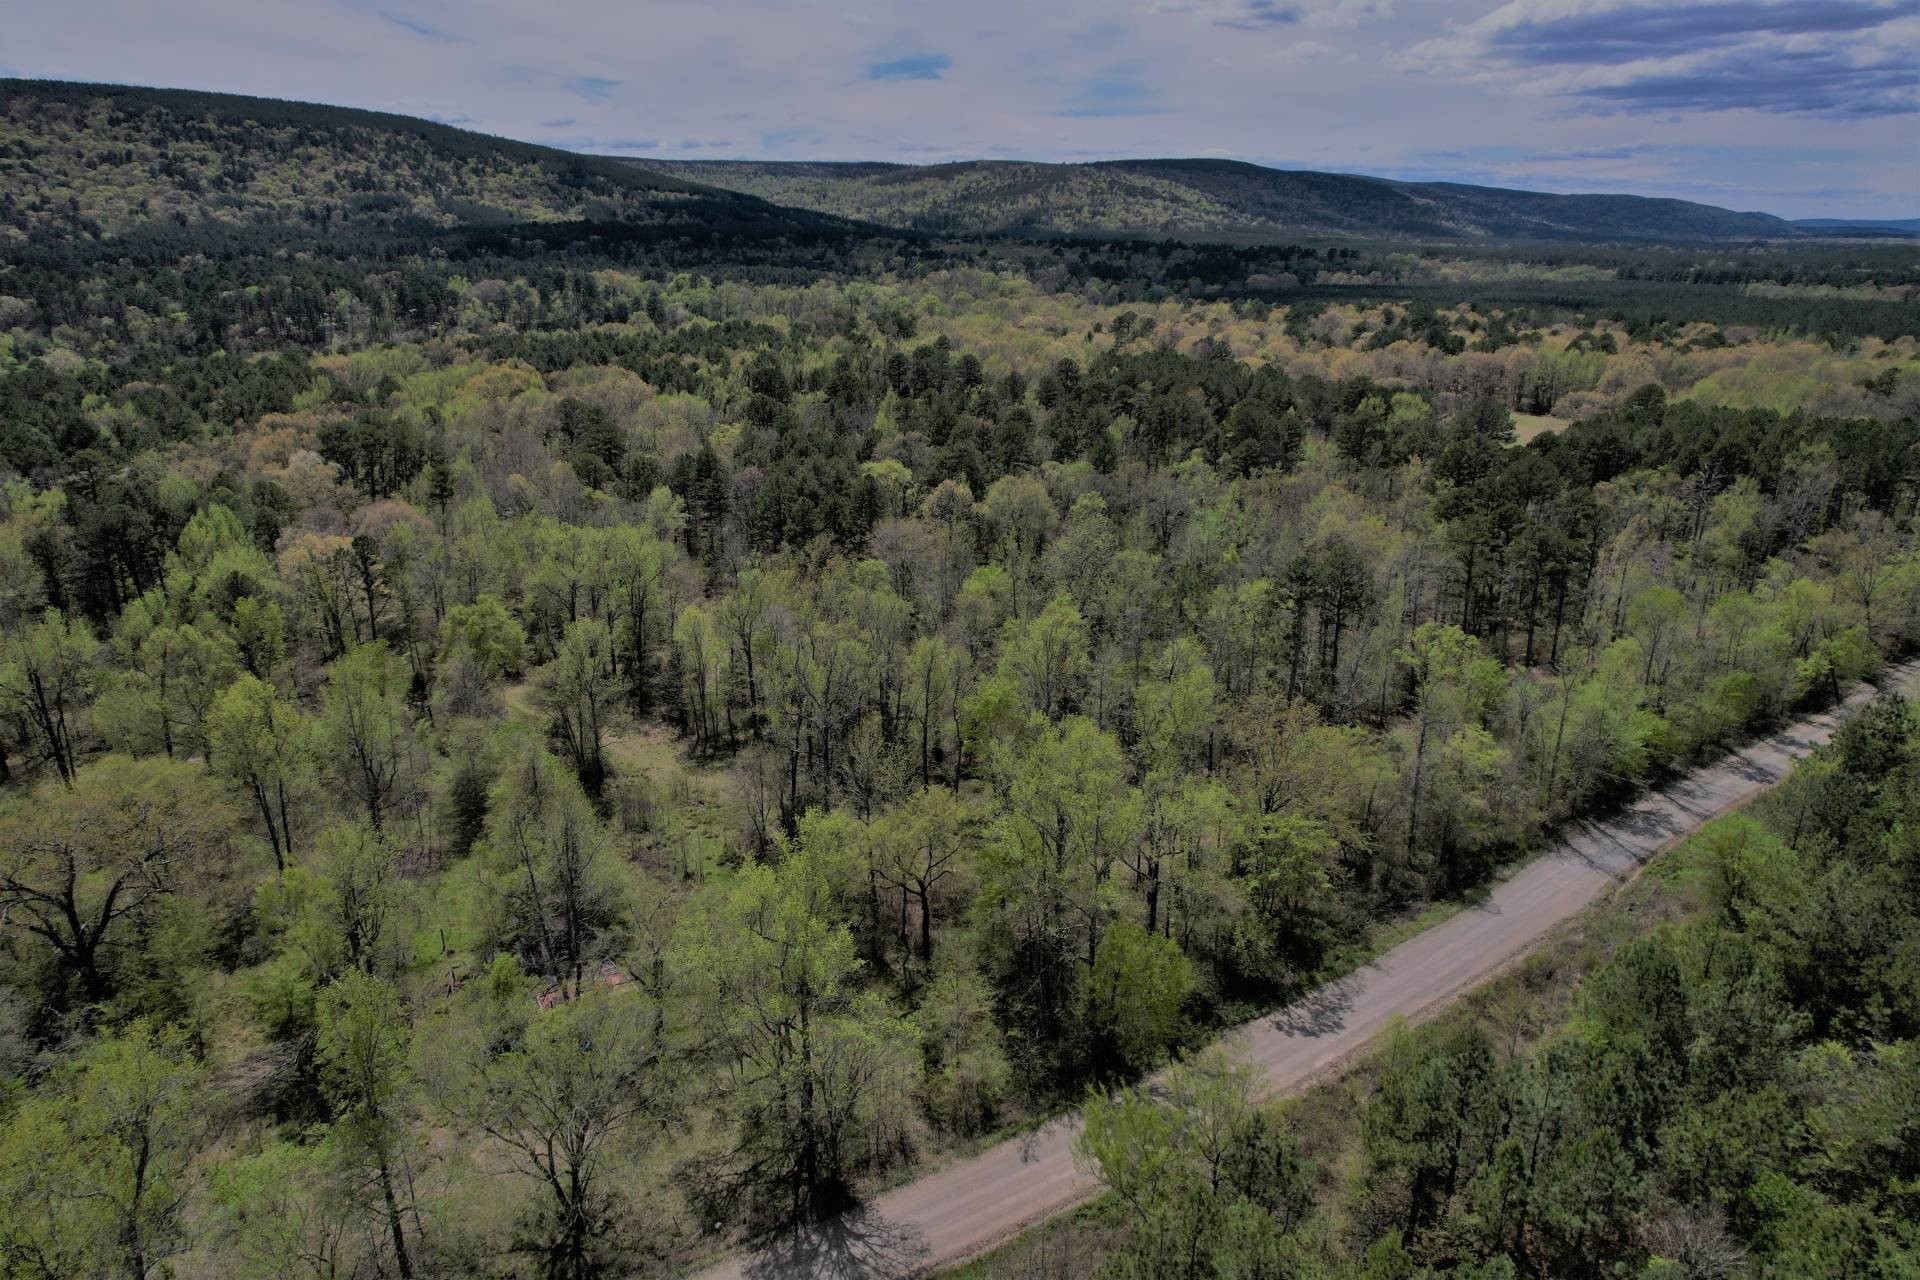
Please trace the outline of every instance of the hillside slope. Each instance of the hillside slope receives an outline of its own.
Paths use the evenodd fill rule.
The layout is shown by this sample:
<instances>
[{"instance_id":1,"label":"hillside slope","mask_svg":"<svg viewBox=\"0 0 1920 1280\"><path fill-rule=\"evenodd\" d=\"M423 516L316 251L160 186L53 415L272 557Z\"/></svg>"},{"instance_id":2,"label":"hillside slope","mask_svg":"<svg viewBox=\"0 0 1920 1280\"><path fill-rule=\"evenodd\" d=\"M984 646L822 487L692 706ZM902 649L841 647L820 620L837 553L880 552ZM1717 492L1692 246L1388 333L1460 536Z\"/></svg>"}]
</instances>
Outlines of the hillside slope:
<instances>
[{"instance_id":1,"label":"hillside slope","mask_svg":"<svg viewBox=\"0 0 1920 1280\"><path fill-rule=\"evenodd\" d=\"M461 130L421 119L354 109L212 93L42 81L0 80L0 242L32 235L112 236L158 222L312 227L463 226L591 220L650 224L686 220L819 224L818 216L776 209L757 199L611 161Z\"/></svg>"},{"instance_id":2,"label":"hillside slope","mask_svg":"<svg viewBox=\"0 0 1920 1280\"><path fill-rule=\"evenodd\" d=\"M818 211L908 228L961 232L1018 231L1073 234L1122 232L1220 237L1330 236L1431 239L1700 240L1793 237L1793 224L1766 214L1737 212L1680 200L1610 195L1563 195L1446 183L1409 183L1345 174L1271 169L1241 162L1212 160L1129 160L1080 165L984 161L916 167L863 164L640 160L635 166Z\"/></svg>"},{"instance_id":3,"label":"hillside slope","mask_svg":"<svg viewBox=\"0 0 1920 1280\"><path fill-rule=\"evenodd\" d=\"M1857 232L1920 235L1920 218L1908 219L1858 219L1813 218L1794 220L1794 225L1805 230L1827 233L1853 233Z\"/></svg>"},{"instance_id":4,"label":"hillside slope","mask_svg":"<svg viewBox=\"0 0 1920 1280\"><path fill-rule=\"evenodd\" d=\"M1452 184L1417 184L1213 160L1118 161L1084 165L986 161L915 167L880 164L642 161L580 155L388 113L195 91L0 79L0 242L47 234L110 237L157 223L334 228L483 226L588 220L749 228L760 233L812 230L842 218L936 232L1115 233L1260 240L1315 236L1436 240L1706 240L1792 237L1799 230L1783 220L1681 201L1624 196L1566 196Z\"/></svg>"}]
</instances>

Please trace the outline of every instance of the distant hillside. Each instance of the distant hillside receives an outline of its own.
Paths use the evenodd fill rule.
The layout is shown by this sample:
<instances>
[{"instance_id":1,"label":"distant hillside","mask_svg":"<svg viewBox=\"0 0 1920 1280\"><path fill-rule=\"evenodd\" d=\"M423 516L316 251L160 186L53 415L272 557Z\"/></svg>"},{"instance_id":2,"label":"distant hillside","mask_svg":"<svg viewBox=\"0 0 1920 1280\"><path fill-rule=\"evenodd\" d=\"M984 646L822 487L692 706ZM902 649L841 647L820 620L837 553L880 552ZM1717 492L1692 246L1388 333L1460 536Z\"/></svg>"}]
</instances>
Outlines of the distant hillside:
<instances>
[{"instance_id":1,"label":"distant hillside","mask_svg":"<svg viewBox=\"0 0 1920 1280\"><path fill-rule=\"evenodd\" d=\"M865 164L639 160L647 169L749 193L780 203L896 226L941 231L1123 232L1218 237L1332 236L1433 239L1700 240L1792 237L1797 229L1783 219L1677 200L1608 195L1561 195L1444 183L1410 183L1344 174L1271 169L1247 163L1212 160L1138 160L1076 165L985 161L918 167Z\"/></svg>"},{"instance_id":2,"label":"distant hillside","mask_svg":"<svg viewBox=\"0 0 1920 1280\"><path fill-rule=\"evenodd\" d=\"M203 92L0 79L0 242L32 233L113 236L156 221L310 226L316 229L394 225L451 226L589 220L632 222L820 223L819 217L773 208L756 199L616 162L474 133L419 119L354 109Z\"/></svg>"},{"instance_id":3,"label":"distant hillside","mask_svg":"<svg viewBox=\"0 0 1920 1280\"><path fill-rule=\"evenodd\" d=\"M1309 237L1487 240L1698 240L1782 238L1802 233L1781 219L1680 201L1623 196L1566 196L1452 184L1419 184L1212 160L1125 161L1080 165L993 161L914 167L880 164L643 161L587 156L489 136L409 117L338 107L192 91L0 79L0 243L29 236L111 237L158 223L312 228L465 227L588 220L671 227L683 224L725 237L849 230L840 218L935 232L1110 233L1267 240Z\"/></svg>"},{"instance_id":4,"label":"distant hillside","mask_svg":"<svg viewBox=\"0 0 1920 1280\"><path fill-rule=\"evenodd\" d=\"M1920 218L1879 220L1869 219L1794 219L1794 225L1805 230L1826 232L1831 231L1846 232L1850 231L1889 232L1920 235Z\"/></svg>"}]
</instances>

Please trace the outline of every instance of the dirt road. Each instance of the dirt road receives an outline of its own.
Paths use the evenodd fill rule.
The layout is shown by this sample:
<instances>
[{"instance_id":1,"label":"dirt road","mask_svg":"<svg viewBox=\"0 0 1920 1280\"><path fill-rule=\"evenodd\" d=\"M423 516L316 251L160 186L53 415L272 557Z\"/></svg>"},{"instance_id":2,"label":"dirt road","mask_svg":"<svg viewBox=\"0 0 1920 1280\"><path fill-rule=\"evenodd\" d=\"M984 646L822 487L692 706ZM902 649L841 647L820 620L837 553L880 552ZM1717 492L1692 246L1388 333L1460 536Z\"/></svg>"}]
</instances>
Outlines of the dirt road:
<instances>
[{"instance_id":1,"label":"dirt road","mask_svg":"<svg viewBox=\"0 0 1920 1280\"><path fill-rule=\"evenodd\" d=\"M1645 797L1612 820L1578 825L1564 843L1516 871L1477 905L1395 947L1376 962L1232 1033L1249 1059L1263 1069L1270 1093L1287 1092L1362 1046L1394 1019L1415 1017L1491 976L1556 926L1595 901L1650 857L1782 778L1794 761L1828 740L1842 716L1831 712L1807 718ZM1071 1148L1078 1118L1067 1115L1022 1139L1011 1140L891 1191L837 1222L787 1236L751 1255L739 1255L701 1274L700 1280L798 1280L802 1277L867 1278L918 1276L952 1266L1098 1193L1098 1181L1076 1169ZM1920 682L1920 661L1888 670L1881 686L1912 691ZM1854 707L1874 694L1864 686L1846 704Z\"/></svg>"}]
</instances>

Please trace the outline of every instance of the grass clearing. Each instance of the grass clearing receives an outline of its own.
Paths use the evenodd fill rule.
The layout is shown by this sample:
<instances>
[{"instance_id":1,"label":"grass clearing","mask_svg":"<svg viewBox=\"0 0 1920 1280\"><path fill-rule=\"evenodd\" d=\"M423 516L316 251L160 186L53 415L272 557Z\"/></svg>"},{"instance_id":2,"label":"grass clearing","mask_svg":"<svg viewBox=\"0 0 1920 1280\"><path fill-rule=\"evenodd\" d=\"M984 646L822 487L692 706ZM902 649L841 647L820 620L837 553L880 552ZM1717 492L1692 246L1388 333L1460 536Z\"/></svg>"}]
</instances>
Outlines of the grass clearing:
<instances>
[{"instance_id":1,"label":"grass clearing","mask_svg":"<svg viewBox=\"0 0 1920 1280\"><path fill-rule=\"evenodd\" d=\"M635 787L640 804L644 838L637 852L657 870L687 881L700 882L736 857L746 816L736 797L739 789L726 765L708 763L691 756L682 740L666 725L621 717L604 733L603 742L614 779L609 793L618 797L621 786ZM503 698L510 717L540 727L545 718L533 701L530 682L522 681L507 687Z\"/></svg>"},{"instance_id":2,"label":"grass clearing","mask_svg":"<svg viewBox=\"0 0 1920 1280\"><path fill-rule=\"evenodd\" d=\"M1523 445L1543 434L1558 432L1571 424L1566 420L1546 415L1516 413L1511 415L1514 428L1516 442Z\"/></svg>"}]
</instances>

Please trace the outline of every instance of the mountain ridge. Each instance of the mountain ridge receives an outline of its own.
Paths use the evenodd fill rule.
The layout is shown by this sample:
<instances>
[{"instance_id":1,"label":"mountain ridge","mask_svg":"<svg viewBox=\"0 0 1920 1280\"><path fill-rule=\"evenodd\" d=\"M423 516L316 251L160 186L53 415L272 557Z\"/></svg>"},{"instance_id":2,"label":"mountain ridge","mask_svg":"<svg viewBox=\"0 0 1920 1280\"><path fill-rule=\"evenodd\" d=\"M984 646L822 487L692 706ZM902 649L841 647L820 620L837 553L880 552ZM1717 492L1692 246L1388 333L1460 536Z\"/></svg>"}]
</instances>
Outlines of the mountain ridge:
<instances>
[{"instance_id":1,"label":"mountain ridge","mask_svg":"<svg viewBox=\"0 0 1920 1280\"><path fill-rule=\"evenodd\" d=\"M1651 240L1790 239L1802 234L1791 222L1769 215L1662 197L1598 194L1560 194L1450 182L1415 183L1357 174L1271 168L1242 161L1199 158L1135 159L1071 163L975 160L918 166L865 162L691 161L636 157L634 167L760 196L777 203L913 230L980 233L1125 234L1203 237L1355 236L1452 240Z\"/></svg>"},{"instance_id":2,"label":"mountain ridge","mask_svg":"<svg viewBox=\"0 0 1920 1280\"><path fill-rule=\"evenodd\" d=\"M1920 218L1898 219L1803 218L1794 220L1794 225L1805 230L1827 233L1837 232L1844 233L1860 232L1873 233L1887 233L1899 235L1920 235Z\"/></svg>"},{"instance_id":3,"label":"mountain ridge","mask_svg":"<svg viewBox=\"0 0 1920 1280\"><path fill-rule=\"evenodd\" d=\"M921 167L880 162L682 161L599 156L489 135L417 117L322 104L193 90L0 78L0 241L47 233L102 239L151 223L207 221L332 229L344 226L502 227L551 222L609 222L697 226L706 234L811 234L822 230L1251 241L1327 238L1424 242L1785 240L1822 233L1768 215L1658 197L1548 193L1456 183L1413 183L1356 174L1274 169L1241 161L1191 158L1056 163L975 159Z\"/></svg>"}]
</instances>

